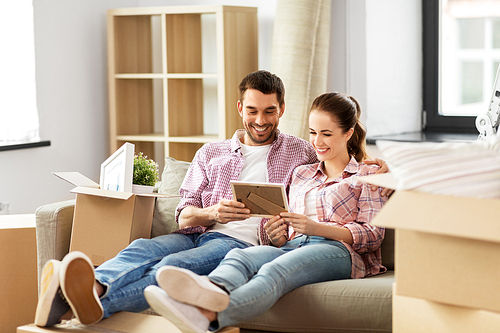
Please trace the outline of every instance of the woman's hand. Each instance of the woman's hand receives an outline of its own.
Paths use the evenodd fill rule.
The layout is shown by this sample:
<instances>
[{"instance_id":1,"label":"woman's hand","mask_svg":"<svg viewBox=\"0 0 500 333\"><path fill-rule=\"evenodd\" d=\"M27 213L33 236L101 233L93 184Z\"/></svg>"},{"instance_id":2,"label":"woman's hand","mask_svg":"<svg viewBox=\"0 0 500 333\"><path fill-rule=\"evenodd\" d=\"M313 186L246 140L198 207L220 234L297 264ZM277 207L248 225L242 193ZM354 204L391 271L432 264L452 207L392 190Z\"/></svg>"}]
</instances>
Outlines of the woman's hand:
<instances>
[{"instance_id":1,"label":"woman's hand","mask_svg":"<svg viewBox=\"0 0 500 333\"><path fill-rule=\"evenodd\" d=\"M287 240L287 236L288 230L287 225L281 216L277 215L268 220L264 225L264 228L270 240L273 245L278 247L283 245Z\"/></svg>"},{"instance_id":2,"label":"woman's hand","mask_svg":"<svg viewBox=\"0 0 500 333\"><path fill-rule=\"evenodd\" d=\"M280 215L283 219L288 225L292 226L295 232L310 236L315 236L319 235L319 229L322 225L318 222L317 222L302 214L299 214L287 212L280 213Z\"/></svg>"},{"instance_id":3,"label":"woman's hand","mask_svg":"<svg viewBox=\"0 0 500 333\"><path fill-rule=\"evenodd\" d=\"M321 223L313 220L306 216L305 215L287 212L280 213L280 215L284 221L294 229L294 232L303 234L309 236L315 236L324 237L324 238L342 241L352 245L353 243L353 237L351 233L348 228Z\"/></svg>"}]
</instances>

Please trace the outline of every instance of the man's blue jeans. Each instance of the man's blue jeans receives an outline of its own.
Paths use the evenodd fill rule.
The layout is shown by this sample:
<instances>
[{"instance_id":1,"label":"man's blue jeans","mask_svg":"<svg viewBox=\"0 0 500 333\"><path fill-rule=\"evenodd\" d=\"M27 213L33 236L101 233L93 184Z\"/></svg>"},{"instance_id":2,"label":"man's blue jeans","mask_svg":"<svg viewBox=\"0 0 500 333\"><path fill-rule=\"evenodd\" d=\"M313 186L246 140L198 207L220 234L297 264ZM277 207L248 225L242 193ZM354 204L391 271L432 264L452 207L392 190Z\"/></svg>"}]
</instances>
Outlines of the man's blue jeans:
<instances>
[{"instance_id":1,"label":"man's blue jeans","mask_svg":"<svg viewBox=\"0 0 500 333\"><path fill-rule=\"evenodd\" d=\"M294 289L307 284L349 278L351 273L351 260L349 251L341 242L314 236L300 236L279 248L268 246L258 246L245 249L235 249L230 251L218 267L207 276L211 281L226 288L230 293L230 303L227 309L219 313L217 321L211 324L210 330L214 331L260 315L272 307L281 296Z\"/></svg>"},{"instance_id":2,"label":"man's blue jeans","mask_svg":"<svg viewBox=\"0 0 500 333\"><path fill-rule=\"evenodd\" d=\"M217 232L210 233L186 235L182 234L172 234L156 237L152 239L139 239L134 241L114 258L107 261L96 269L96 279L107 288L105 293L101 298L105 318L118 311L140 312L150 308L143 294L144 289L150 285L157 285L155 275L160 266L171 265L188 269L200 275L207 275L214 269L231 249L249 247L251 244Z\"/></svg>"}]
</instances>

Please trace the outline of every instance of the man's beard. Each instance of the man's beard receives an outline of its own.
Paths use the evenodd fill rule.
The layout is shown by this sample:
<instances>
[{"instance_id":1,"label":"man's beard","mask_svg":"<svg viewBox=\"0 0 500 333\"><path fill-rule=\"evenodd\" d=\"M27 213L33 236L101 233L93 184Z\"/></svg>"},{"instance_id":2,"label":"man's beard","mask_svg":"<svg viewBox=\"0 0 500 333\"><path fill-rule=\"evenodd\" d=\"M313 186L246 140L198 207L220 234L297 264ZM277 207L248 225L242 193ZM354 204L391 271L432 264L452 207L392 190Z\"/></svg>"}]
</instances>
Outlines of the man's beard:
<instances>
[{"instance_id":1,"label":"man's beard","mask_svg":"<svg viewBox=\"0 0 500 333\"><path fill-rule=\"evenodd\" d=\"M247 134L251 141L257 144L263 144L267 142L272 136L273 140L276 133L276 130L277 126L273 127L274 126L268 126L272 128L268 136L262 139L258 139L254 137L250 127L253 127L250 125L245 126L245 128Z\"/></svg>"}]
</instances>

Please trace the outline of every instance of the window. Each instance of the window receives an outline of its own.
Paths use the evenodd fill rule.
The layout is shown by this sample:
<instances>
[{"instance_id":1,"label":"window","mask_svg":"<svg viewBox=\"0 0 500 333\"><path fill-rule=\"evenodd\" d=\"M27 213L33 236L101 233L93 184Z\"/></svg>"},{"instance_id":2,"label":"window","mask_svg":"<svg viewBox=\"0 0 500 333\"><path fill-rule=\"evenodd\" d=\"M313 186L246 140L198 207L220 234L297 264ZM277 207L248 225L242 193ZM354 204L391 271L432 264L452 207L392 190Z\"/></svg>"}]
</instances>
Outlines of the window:
<instances>
[{"instance_id":1,"label":"window","mask_svg":"<svg viewBox=\"0 0 500 333\"><path fill-rule=\"evenodd\" d=\"M423 0L424 66L424 114L426 121L425 125L427 130L444 130L475 132L475 119L478 114L485 113L488 107L498 66L500 62L500 0Z\"/></svg>"},{"instance_id":2,"label":"window","mask_svg":"<svg viewBox=\"0 0 500 333\"><path fill-rule=\"evenodd\" d=\"M10 1L4 9L4 13L10 13L0 20L0 32L3 50L0 54L0 66L4 83L0 92L0 136L0 145L40 141L39 134L39 127L36 100L35 75L34 36L33 6L31 1Z\"/></svg>"}]
</instances>

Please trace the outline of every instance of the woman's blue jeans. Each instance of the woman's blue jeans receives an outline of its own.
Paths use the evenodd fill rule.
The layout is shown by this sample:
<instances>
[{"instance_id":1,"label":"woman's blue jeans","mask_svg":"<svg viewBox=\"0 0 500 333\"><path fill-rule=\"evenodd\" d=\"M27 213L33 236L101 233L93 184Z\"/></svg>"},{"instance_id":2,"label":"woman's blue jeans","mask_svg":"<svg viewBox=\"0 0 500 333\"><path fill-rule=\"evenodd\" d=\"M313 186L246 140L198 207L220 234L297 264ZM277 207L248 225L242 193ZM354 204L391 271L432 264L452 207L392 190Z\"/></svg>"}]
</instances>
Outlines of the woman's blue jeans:
<instances>
[{"instance_id":1,"label":"woman's blue jeans","mask_svg":"<svg viewBox=\"0 0 500 333\"><path fill-rule=\"evenodd\" d=\"M172 234L156 237L152 239L139 239L134 241L114 258L107 261L95 270L96 280L106 287L106 292L101 298L105 318L118 311L140 312L150 308L143 294L144 289L150 285L157 285L155 276L158 269L166 265L171 265L188 269L200 275L207 275L214 269L231 249L249 247L251 244L217 232L187 235L181 234Z\"/></svg>"},{"instance_id":2,"label":"woman's blue jeans","mask_svg":"<svg viewBox=\"0 0 500 333\"><path fill-rule=\"evenodd\" d=\"M325 281L349 278L351 273L351 260L349 251L341 242L314 236L301 236L287 243L281 248L269 246L257 246L244 249L235 249L230 251L218 267L207 276L211 281L225 288L230 292L230 303L227 309L219 313L217 321L211 324L210 330L214 331L260 315L272 307L279 298L288 292L303 285Z\"/></svg>"}]
</instances>

